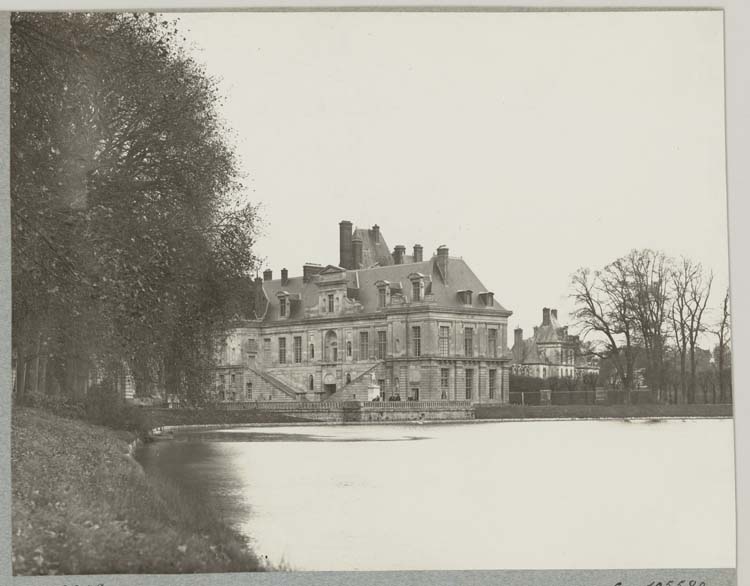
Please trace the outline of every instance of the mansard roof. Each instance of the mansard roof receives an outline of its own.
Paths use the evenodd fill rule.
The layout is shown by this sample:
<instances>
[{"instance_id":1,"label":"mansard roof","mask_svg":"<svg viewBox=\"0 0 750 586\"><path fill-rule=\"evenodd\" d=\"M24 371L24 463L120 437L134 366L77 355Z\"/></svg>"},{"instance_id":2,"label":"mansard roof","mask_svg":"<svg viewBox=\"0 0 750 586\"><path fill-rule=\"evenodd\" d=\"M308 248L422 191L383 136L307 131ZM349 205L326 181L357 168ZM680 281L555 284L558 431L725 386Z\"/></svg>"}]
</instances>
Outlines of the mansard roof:
<instances>
[{"instance_id":1,"label":"mansard roof","mask_svg":"<svg viewBox=\"0 0 750 586\"><path fill-rule=\"evenodd\" d=\"M392 289L399 283L408 283L410 274L419 273L431 279L431 287L430 292L436 309L444 308L465 310L471 308L478 310L494 311L504 315L511 315L496 299L493 306L486 306L478 296L472 300L471 305L464 304L458 297L458 291L469 289L477 291L487 291L485 287L463 259L451 257L447 262L447 280L443 280L434 258L417 263L392 264L357 270L347 270L329 265L324 271L337 269L346 273L346 287L349 292L357 291L356 299L363 307L364 314L373 313L379 311L377 282L388 281ZM318 279L314 277L306 283L300 275L299 277L289 277L283 287L280 279L263 281L262 284L267 306L265 310L261 310L259 317L268 322L279 319L278 299L277 294L282 291L287 291L294 299L299 294L299 302L292 303L290 319L304 319L304 308L317 305L320 291Z\"/></svg>"}]
</instances>

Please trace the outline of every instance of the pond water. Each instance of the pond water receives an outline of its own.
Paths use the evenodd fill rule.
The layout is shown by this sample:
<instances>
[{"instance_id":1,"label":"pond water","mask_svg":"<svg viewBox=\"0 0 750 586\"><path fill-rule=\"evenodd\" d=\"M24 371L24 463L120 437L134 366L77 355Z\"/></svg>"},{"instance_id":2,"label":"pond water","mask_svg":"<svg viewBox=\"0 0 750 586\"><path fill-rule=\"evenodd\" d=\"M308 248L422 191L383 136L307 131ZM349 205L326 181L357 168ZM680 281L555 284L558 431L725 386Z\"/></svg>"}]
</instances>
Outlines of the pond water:
<instances>
[{"instance_id":1,"label":"pond water","mask_svg":"<svg viewBox=\"0 0 750 586\"><path fill-rule=\"evenodd\" d=\"M141 449L137 456L147 471L167 474L187 488L202 491L240 531L247 535L256 551L276 564L282 560L296 570L367 570L564 568L735 567L735 523L733 422L729 419L659 421L548 421L467 423L459 424L251 427L192 434L178 440L156 442Z\"/></svg>"}]
</instances>

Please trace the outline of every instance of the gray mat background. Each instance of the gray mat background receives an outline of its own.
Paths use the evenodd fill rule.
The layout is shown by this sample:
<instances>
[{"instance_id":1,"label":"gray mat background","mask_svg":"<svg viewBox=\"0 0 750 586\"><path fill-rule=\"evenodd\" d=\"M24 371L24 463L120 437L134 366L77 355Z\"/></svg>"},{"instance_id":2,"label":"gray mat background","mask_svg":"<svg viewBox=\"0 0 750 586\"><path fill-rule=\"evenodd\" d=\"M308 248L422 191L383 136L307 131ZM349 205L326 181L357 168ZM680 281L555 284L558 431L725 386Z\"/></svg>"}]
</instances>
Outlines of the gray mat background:
<instances>
[{"instance_id":1,"label":"gray mat background","mask_svg":"<svg viewBox=\"0 0 750 586\"><path fill-rule=\"evenodd\" d=\"M9 163L9 79L8 14L0 12L0 206L0 400L0 584L80 586L153 584L158 586L185 585L323 585L327 584L365 586L393 584L436 585L440 584L533 586L543 585L588 586L648 586L652 582L677 585L680 580L695 580L695 585L717 586L750 584L750 509L747 496L750 485L750 397L744 390L749 386L750 330L750 274L747 268L747 252L750 248L750 233L744 223L750 215L750 110L750 4L747 0L626 2L580 0L576 2L522 1L425 2L404 0L398 2L314 1L271 2L184 0L163 0L155 5L153 0L91 0L59 2L52 0L0 0L0 10L147 9L155 10L218 9L327 10L348 7L362 10L375 5L388 10L519 10L686 9L717 8L725 10L726 102L730 257L734 359L736 464L737 484L738 569L572 570L509 570L449 572L342 572L157 576L86 576L12 577L10 561L11 537L10 444L10 359L11 349Z\"/></svg>"}]
</instances>

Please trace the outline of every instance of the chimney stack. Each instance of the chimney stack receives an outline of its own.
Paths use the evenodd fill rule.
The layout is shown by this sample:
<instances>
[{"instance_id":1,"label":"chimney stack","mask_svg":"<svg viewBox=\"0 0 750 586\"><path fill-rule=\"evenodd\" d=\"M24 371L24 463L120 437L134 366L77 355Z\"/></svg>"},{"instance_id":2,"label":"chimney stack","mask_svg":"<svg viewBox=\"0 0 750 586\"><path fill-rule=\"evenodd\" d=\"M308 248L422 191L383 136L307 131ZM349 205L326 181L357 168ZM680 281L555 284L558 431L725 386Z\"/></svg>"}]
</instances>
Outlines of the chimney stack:
<instances>
[{"instance_id":1,"label":"chimney stack","mask_svg":"<svg viewBox=\"0 0 750 586\"><path fill-rule=\"evenodd\" d=\"M557 320L558 315L557 310L558 309L551 309L551 315L552 319Z\"/></svg>"},{"instance_id":2,"label":"chimney stack","mask_svg":"<svg viewBox=\"0 0 750 586\"><path fill-rule=\"evenodd\" d=\"M265 269L263 273L263 279L264 281L268 281L272 280L272 270L270 269Z\"/></svg>"},{"instance_id":3,"label":"chimney stack","mask_svg":"<svg viewBox=\"0 0 750 586\"><path fill-rule=\"evenodd\" d=\"M548 326L551 324L550 319L550 309L548 308L543 308L543 317L542 326Z\"/></svg>"},{"instance_id":4,"label":"chimney stack","mask_svg":"<svg viewBox=\"0 0 750 586\"><path fill-rule=\"evenodd\" d=\"M283 268L281 271L281 285L283 286L287 286L288 284L288 272L287 268Z\"/></svg>"},{"instance_id":5,"label":"chimney stack","mask_svg":"<svg viewBox=\"0 0 750 586\"><path fill-rule=\"evenodd\" d=\"M355 235L352 239L353 269L358 269L362 268L363 256L363 243L362 239L359 235Z\"/></svg>"},{"instance_id":6,"label":"chimney stack","mask_svg":"<svg viewBox=\"0 0 750 586\"><path fill-rule=\"evenodd\" d=\"M376 224L374 225L373 225L371 230L375 244L379 244L380 242L380 227Z\"/></svg>"},{"instance_id":7,"label":"chimney stack","mask_svg":"<svg viewBox=\"0 0 750 586\"><path fill-rule=\"evenodd\" d=\"M311 263L307 263L303 265L303 282L306 283L310 281L314 275L318 274L323 268L322 266L317 264Z\"/></svg>"},{"instance_id":8,"label":"chimney stack","mask_svg":"<svg viewBox=\"0 0 750 586\"><path fill-rule=\"evenodd\" d=\"M423 246L420 244L415 244L413 248L413 259L415 263L418 262L422 262L423 260Z\"/></svg>"},{"instance_id":9,"label":"chimney stack","mask_svg":"<svg viewBox=\"0 0 750 586\"><path fill-rule=\"evenodd\" d=\"M521 327L517 327L514 331L514 346L518 346L519 347L522 345L523 341L523 331Z\"/></svg>"},{"instance_id":10,"label":"chimney stack","mask_svg":"<svg viewBox=\"0 0 750 586\"><path fill-rule=\"evenodd\" d=\"M445 245L441 245L437 250L437 265L442 275L444 281L447 282L447 268L449 256L449 248Z\"/></svg>"},{"instance_id":11,"label":"chimney stack","mask_svg":"<svg viewBox=\"0 0 750 586\"><path fill-rule=\"evenodd\" d=\"M263 284L263 279L260 277L256 277L254 284L254 311L257 319L262 316L265 309L264 303Z\"/></svg>"},{"instance_id":12,"label":"chimney stack","mask_svg":"<svg viewBox=\"0 0 750 586\"><path fill-rule=\"evenodd\" d=\"M405 250L406 250L405 246L401 245L397 245L394 247L394 251L392 255L394 260L394 264L403 264L404 260Z\"/></svg>"},{"instance_id":13,"label":"chimney stack","mask_svg":"<svg viewBox=\"0 0 750 586\"><path fill-rule=\"evenodd\" d=\"M340 260L339 264L342 268L351 269L353 264L352 245L352 221L344 220L339 223L340 255Z\"/></svg>"}]
</instances>

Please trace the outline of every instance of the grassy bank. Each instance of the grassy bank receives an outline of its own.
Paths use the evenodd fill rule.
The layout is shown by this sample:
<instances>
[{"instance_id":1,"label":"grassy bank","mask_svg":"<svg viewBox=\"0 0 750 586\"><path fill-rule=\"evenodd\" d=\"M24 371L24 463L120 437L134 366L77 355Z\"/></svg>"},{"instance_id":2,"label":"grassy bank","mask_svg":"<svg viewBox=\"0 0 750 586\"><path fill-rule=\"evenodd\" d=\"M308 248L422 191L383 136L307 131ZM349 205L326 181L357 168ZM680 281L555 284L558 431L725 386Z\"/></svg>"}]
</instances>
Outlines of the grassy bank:
<instances>
[{"instance_id":1,"label":"grassy bank","mask_svg":"<svg viewBox=\"0 0 750 586\"><path fill-rule=\"evenodd\" d=\"M222 572L254 571L262 568L243 537L229 527L206 502L186 493L164 479L144 475L140 467L127 453L132 434L57 416L39 409L15 408L12 417L12 484L13 572L18 575L49 574Z\"/></svg>"},{"instance_id":2,"label":"grassy bank","mask_svg":"<svg viewBox=\"0 0 750 586\"><path fill-rule=\"evenodd\" d=\"M483 419L558 418L604 418L608 417L625 418L652 417L731 417L733 412L732 405L693 404L677 405L655 404L639 404L637 405L560 405L538 406L503 405L477 405L476 410L476 419Z\"/></svg>"}]
</instances>

